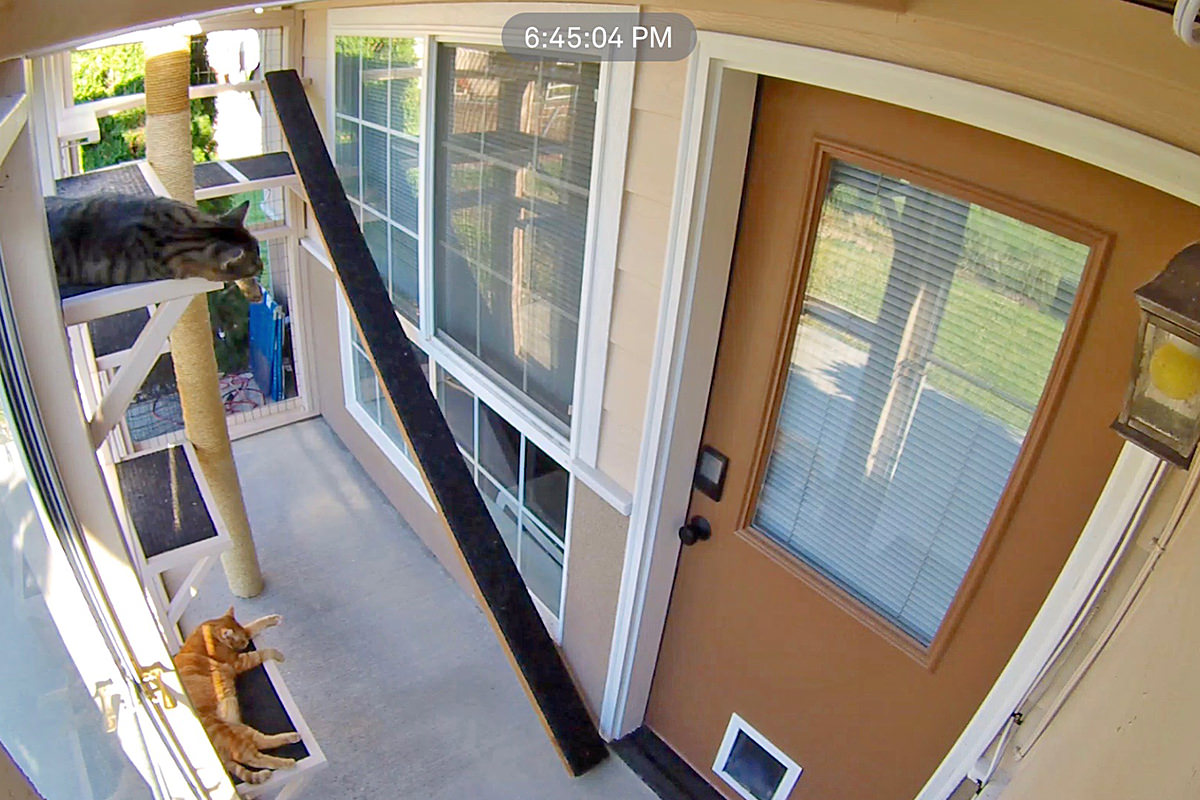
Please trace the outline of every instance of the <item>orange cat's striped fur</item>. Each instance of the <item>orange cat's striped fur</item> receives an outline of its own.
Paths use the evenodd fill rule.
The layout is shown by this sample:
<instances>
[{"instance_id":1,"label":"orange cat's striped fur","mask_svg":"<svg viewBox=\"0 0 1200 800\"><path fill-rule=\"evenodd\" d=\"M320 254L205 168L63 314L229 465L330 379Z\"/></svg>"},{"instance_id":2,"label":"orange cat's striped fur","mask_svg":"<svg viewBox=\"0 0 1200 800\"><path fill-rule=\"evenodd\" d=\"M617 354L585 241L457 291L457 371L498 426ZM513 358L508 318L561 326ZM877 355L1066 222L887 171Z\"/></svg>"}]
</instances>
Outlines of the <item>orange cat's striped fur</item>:
<instances>
[{"instance_id":1,"label":"orange cat's striped fur","mask_svg":"<svg viewBox=\"0 0 1200 800\"><path fill-rule=\"evenodd\" d=\"M234 618L232 605L224 616L202 623L190 634L174 660L182 683L202 724L227 770L245 783L261 783L269 778L273 769L294 766L294 760L265 754L260 751L300 741L300 734L293 732L267 735L241 722L235 683L236 675L258 666L267 658L283 662L283 655L273 647L242 653L254 635L282 621L278 615L263 617L243 627ZM247 766L261 769L250 770Z\"/></svg>"}]
</instances>

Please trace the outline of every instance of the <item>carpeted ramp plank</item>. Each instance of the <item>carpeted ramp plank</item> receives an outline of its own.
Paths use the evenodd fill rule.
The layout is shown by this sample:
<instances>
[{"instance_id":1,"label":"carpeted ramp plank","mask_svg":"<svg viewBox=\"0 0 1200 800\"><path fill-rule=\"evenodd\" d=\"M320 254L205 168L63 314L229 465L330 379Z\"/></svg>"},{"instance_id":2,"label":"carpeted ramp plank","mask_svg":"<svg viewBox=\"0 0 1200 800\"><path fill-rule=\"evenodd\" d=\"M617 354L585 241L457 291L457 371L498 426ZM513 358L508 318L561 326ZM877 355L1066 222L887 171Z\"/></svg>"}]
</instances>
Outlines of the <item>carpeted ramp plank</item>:
<instances>
[{"instance_id":1,"label":"carpeted ramp plank","mask_svg":"<svg viewBox=\"0 0 1200 800\"><path fill-rule=\"evenodd\" d=\"M437 508L484 603L485 611L564 763L572 774L580 775L604 759L608 753L498 531L477 490L396 315L336 173L296 71L269 72L266 77L289 148L359 332Z\"/></svg>"}]
</instances>

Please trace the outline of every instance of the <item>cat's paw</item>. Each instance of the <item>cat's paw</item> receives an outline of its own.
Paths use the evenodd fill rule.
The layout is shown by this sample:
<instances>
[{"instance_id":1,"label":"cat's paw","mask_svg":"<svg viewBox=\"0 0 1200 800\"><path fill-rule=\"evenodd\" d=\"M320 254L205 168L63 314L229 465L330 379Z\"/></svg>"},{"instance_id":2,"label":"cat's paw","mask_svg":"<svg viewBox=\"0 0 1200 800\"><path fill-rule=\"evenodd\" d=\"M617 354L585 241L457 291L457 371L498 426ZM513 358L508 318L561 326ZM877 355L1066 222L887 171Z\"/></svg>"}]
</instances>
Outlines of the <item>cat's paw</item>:
<instances>
[{"instance_id":1,"label":"cat's paw","mask_svg":"<svg viewBox=\"0 0 1200 800\"><path fill-rule=\"evenodd\" d=\"M295 766L295 759L287 758L281 758L276 768L289 769Z\"/></svg>"},{"instance_id":2,"label":"cat's paw","mask_svg":"<svg viewBox=\"0 0 1200 800\"><path fill-rule=\"evenodd\" d=\"M273 648L265 648L260 651L264 661L269 660L273 660L281 663L285 661L284 655L277 649Z\"/></svg>"},{"instance_id":3,"label":"cat's paw","mask_svg":"<svg viewBox=\"0 0 1200 800\"><path fill-rule=\"evenodd\" d=\"M302 738L300 732L289 732L281 735L286 743L291 744L300 742Z\"/></svg>"},{"instance_id":4,"label":"cat's paw","mask_svg":"<svg viewBox=\"0 0 1200 800\"><path fill-rule=\"evenodd\" d=\"M246 776L248 784L260 784L268 780L272 774L272 770L268 769L261 769L263 770L249 771Z\"/></svg>"},{"instance_id":5,"label":"cat's paw","mask_svg":"<svg viewBox=\"0 0 1200 800\"><path fill-rule=\"evenodd\" d=\"M278 625L282 622L282 617L278 614L272 614L257 619L245 626L246 631L252 636L256 636L260 633L268 628Z\"/></svg>"}]
</instances>

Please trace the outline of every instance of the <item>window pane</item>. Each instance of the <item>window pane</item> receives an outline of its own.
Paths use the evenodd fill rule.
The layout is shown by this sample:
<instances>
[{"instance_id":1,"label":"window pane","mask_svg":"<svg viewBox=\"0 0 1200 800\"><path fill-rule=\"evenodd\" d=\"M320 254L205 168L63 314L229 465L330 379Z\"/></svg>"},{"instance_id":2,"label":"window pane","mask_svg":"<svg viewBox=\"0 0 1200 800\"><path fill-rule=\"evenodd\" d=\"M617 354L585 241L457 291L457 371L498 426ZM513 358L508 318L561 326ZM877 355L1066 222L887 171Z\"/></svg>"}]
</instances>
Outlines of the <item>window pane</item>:
<instances>
[{"instance_id":1,"label":"window pane","mask_svg":"<svg viewBox=\"0 0 1200 800\"><path fill-rule=\"evenodd\" d=\"M338 118L336 122L336 134L335 155L338 173L347 196L356 199L360 199L359 172L359 147L360 127L357 123L351 122Z\"/></svg>"},{"instance_id":2,"label":"window pane","mask_svg":"<svg viewBox=\"0 0 1200 800\"><path fill-rule=\"evenodd\" d=\"M335 107L337 112L357 117L359 113L359 98L361 75L361 58L364 40L360 37L337 37L335 41Z\"/></svg>"},{"instance_id":3,"label":"window pane","mask_svg":"<svg viewBox=\"0 0 1200 800\"><path fill-rule=\"evenodd\" d=\"M379 421L379 412L380 396L378 382L373 368L369 360L364 353L358 346L352 347L354 364L355 388L355 396L359 403L372 419Z\"/></svg>"},{"instance_id":4,"label":"window pane","mask_svg":"<svg viewBox=\"0 0 1200 800\"><path fill-rule=\"evenodd\" d=\"M1058 347L1089 250L1083 245L978 205L846 163L835 162L824 204L772 452L756 510L754 526L839 584L925 645L932 641L980 544L1022 445Z\"/></svg>"},{"instance_id":5,"label":"window pane","mask_svg":"<svg viewBox=\"0 0 1200 800\"><path fill-rule=\"evenodd\" d=\"M595 63L574 64L519 59L488 48L444 45L440 49L436 100L435 295L435 327L558 420L568 423L574 383L575 356L599 68Z\"/></svg>"},{"instance_id":6,"label":"window pane","mask_svg":"<svg viewBox=\"0 0 1200 800\"><path fill-rule=\"evenodd\" d=\"M417 143L401 136L393 135L390 137L391 179L390 216L393 221L405 227L410 232L416 234L418 227L419 158Z\"/></svg>"},{"instance_id":7,"label":"window pane","mask_svg":"<svg viewBox=\"0 0 1200 800\"><path fill-rule=\"evenodd\" d=\"M438 369L438 400L443 413L454 436L460 447L466 451L470 458L474 459L474 419L475 397L452 376L443 369Z\"/></svg>"},{"instance_id":8,"label":"window pane","mask_svg":"<svg viewBox=\"0 0 1200 800\"><path fill-rule=\"evenodd\" d=\"M403 132L413 137L419 136L420 93L420 67L422 56L419 41L412 39L392 39L391 44L391 67L389 92L390 96L390 129Z\"/></svg>"},{"instance_id":9,"label":"window pane","mask_svg":"<svg viewBox=\"0 0 1200 800\"><path fill-rule=\"evenodd\" d=\"M389 44L387 39L365 38L362 59L362 119L380 125L386 125L388 121L388 72Z\"/></svg>"},{"instance_id":10,"label":"window pane","mask_svg":"<svg viewBox=\"0 0 1200 800\"><path fill-rule=\"evenodd\" d=\"M563 548L540 522L526 513L522 522L522 536L520 550L520 571L531 591L557 616L559 612L563 564Z\"/></svg>"},{"instance_id":11,"label":"window pane","mask_svg":"<svg viewBox=\"0 0 1200 800\"><path fill-rule=\"evenodd\" d=\"M363 202L381 214L386 214L388 206L388 164L387 135L375 129L364 127L362 131L362 182Z\"/></svg>"},{"instance_id":12,"label":"window pane","mask_svg":"<svg viewBox=\"0 0 1200 800\"><path fill-rule=\"evenodd\" d=\"M366 208L353 204L375 262L397 310L415 323L418 318L418 202L421 173L419 154L421 49L419 41L407 38L337 37L337 90L344 94L354 89L355 104L339 100L338 113L358 117L361 111L362 124L339 116L336 122L336 166L348 196L364 203Z\"/></svg>"},{"instance_id":13,"label":"window pane","mask_svg":"<svg viewBox=\"0 0 1200 800\"><path fill-rule=\"evenodd\" d=\"M491 515L512 557L517 559L517 526L518 504L515 497L501 489L481 471L477 481L480 492Z\"/></svg>"},{"instance_id":14,"label":"window pane","mask_svg":"<svg viewBox=\"0 0 1200 800\"><path fill-rule=\"evenodd\" d=\"M525 506L537 516L562 543L565 539L569 473L531 442L526 441L525 464Z\"/></svg>"},{"instance_id":15,"label":"window pane","mask_svg":"<svg viewBox=\"0 0 1200 800\"><path fill-rule=\"evenodd\" d=\"M386 287L390 286L390 278L388 249L389 227L386 221L369 211L363 210L362 230L370 252Z\"/></svg>"},{"instance_id":16,"label":"window pane","mask_svg":"<svg viewBox=\"0 0 1200 800\"><path fill-rule=\"evenodd\" d=\"M393 226L391 230L391 280L389 291L395 308L406 317L415 323L417 318L419 288L417 240L402 230Z\"/></svg>"},{"instance_id":17,"label":"window pane","mask_svg":"<svg viewBox=\"0 0 1200 800\"><path fill-rule=\"evenodd\" d=\"M511 492L516 493L520 471L521 436L520 432L504 420L484 403L479 402L479 464L491 474L501 486Z\"/></svg>"}]
</instances>

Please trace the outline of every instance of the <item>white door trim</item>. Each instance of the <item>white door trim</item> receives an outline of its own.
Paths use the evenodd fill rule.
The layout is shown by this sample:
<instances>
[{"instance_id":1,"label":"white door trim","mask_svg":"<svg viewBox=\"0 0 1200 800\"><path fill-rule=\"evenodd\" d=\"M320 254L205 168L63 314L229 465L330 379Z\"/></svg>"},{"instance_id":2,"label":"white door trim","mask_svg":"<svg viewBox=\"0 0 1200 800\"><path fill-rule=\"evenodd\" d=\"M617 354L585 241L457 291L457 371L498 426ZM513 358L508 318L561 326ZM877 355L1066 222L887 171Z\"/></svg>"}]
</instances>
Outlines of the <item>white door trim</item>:
<instances>
[{"instance_id":1,"label":"white door trim","mask_svg":"<svg viewBox=\"0 0 1200 800\"><path fill-rule=\"evenodd\" d=\"M684 521L708 397L740 199L740 176L735 185L730 173L744 171L757 74L768 75L900 105L1015 138L1090 163L1200 206L1200 155L1080 113L1001 90L885 62L803 46L720 33L702 32L689 64L665 269L646 418L601 718L601 733L614 739L636 728L643 721L680 547L674 533ZM1125 448L1082 536L1041 612L987 699L919 798L942 800L952 772L961 778L974 758L967 751L985 747L1026 690L1087 596L1089 590L1153 481L1153 460L1131 447ZM1015 662L1036 662L1036 669Z\"/></svg>"}]
</instances>

